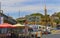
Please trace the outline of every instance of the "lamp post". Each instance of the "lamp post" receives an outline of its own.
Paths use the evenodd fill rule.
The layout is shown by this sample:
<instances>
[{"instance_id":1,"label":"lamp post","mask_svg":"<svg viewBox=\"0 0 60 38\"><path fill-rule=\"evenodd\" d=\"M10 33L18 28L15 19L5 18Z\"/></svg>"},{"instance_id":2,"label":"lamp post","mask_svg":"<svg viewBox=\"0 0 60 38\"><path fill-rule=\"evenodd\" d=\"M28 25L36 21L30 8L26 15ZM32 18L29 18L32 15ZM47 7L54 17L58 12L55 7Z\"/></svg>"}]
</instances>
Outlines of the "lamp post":
<instances>
[{"instance_id":1,"label":"lamp post","mask_svg":"<svg viewBox=\"0 0 60 38\"><path fill-rule=\"evenodd\" d=\"M25 22L25 38L26 38L26 36L28 32L28 28L27 23L28 23L26 19Z\"/></svg>"}]
</instances>

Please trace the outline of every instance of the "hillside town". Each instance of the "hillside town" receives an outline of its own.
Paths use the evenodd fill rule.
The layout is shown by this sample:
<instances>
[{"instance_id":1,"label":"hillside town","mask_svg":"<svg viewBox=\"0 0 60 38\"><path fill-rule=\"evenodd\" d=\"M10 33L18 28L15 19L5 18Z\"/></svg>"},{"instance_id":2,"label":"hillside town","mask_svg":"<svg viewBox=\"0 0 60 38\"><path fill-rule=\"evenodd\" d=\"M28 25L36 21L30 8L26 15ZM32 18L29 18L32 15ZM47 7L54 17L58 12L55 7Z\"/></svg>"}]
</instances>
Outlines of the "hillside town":
<instances>
[{"instance_id":1,"label":"hillside town","mask_svg":"<svg viewBox=\"0 0 60 38\"><path fill-rule=\"evenodd\" d=\"M30 14L26 14L25 16L21 16L20 18L21 13L19 12L18 11L19 15L18 13L18 18L14 18L13 16L6 15L4 12L4 10L2 10L1 6L2 8L1 3L0 1L0 38L57 38L58 37L59 38L60 34L60 12L55 12L51 15L47 14L50 13L48 11L47 6L45 3L44 5L43 9L44 7L43 12L45 14L43 14L39 12L32 13Z\"/></svg>"},{"instance_id":2,"label":"hillside town","mask_svg":"<svg viewBox=\"0 0 60 38\"><path fill-rule=\"evenodd\" d=\"M23 36L26 36L22 34L25 34L26 33L26 34L29 34L28 36L28 38L34 38L34 37L38 37L38 36L41 37L42 35L45 35L45 34L57 34L57 33L60 32L59 30L57 33L56 32L57 30L56 29L60 29L60 16L59 15L60 15L60 12L52 14L51 16L47 14L47 8L44 9L45 12L45 15L42 14L41 13L33 13L34 14L26 15L25 17L20 17L16 19L13 19L13 17L5 15L3 12L0 12L1 19L0 20L1 22L0 22L0 25L2 25L2 26L0 26L1 29L0 29L0 32L1 34L6 34L7 32L12 32L13 31L15 33L19 34L21 36L22 35L22 37L19 38L23 38ZM13 25L10 27L6 25ZM25 30L25 32L22 31ZM33 35L34 37L31 36ZM13 30L11 31L11 29ZM5 38L5 37L2 37ZM22 25L20 26L20 25ZM48 29L48 28L50 28ZM30 34L32 34L30 35ZM39 35L37 36L37 35ZM2 10L3 11L3 10ZM6 28L6 29L5 29ZM26 32L27 32L27 33ZM54 33L55 32L55 33ZM30 34L29 33L30 33ZM26 37L27 38L27 37Z\"/></svg>"}]
</instances>

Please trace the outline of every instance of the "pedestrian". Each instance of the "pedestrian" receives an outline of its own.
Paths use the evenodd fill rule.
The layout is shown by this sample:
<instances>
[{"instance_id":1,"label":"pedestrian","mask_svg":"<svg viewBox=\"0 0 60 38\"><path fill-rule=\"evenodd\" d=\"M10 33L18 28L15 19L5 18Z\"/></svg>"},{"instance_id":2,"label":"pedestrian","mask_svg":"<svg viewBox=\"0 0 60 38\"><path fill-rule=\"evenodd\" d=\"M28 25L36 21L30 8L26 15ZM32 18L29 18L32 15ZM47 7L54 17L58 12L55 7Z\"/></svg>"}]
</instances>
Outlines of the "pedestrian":
<instances>
[{"instance_id":1,"label":"pedestrian","mask_svg":"<svg viewBox=\"0 0 60 38\"><path fill-rule=\"evenodd\" d=\"M13 31L11 34L11 38L18 38L18 37Z\"/></svg>"},{"instance_id":2,"label":"pedestrian","mask_svg":"<svg viewBox=\"0 0 60 38\"><path fill-rule=\"evenodd\" d=\"M8 31L7 36L6 38L10 38L11 34L10 31Z\"/></svg>"}]
</instances>

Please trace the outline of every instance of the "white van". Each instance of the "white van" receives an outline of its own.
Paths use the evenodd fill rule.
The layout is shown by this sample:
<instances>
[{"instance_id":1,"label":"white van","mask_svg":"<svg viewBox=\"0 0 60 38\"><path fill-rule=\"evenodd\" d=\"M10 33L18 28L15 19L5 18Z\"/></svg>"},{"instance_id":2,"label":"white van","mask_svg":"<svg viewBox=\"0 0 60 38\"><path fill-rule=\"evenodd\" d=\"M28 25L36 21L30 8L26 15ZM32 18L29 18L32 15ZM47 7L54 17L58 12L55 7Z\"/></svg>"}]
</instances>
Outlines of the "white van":
<instances>
[{"instance_id":1,"label":"white van","mask_svg":"<svg viewBox=\"0 0 60 38\"><path fill-rule=\"evenodd\" d=\"M44 27L45 29L45 26L39 25L30 25L30 26L32 29L31 34L37 37L41 37L43 32L44 31L46 31L42 28Z\"/></svg>"}]
</instances>

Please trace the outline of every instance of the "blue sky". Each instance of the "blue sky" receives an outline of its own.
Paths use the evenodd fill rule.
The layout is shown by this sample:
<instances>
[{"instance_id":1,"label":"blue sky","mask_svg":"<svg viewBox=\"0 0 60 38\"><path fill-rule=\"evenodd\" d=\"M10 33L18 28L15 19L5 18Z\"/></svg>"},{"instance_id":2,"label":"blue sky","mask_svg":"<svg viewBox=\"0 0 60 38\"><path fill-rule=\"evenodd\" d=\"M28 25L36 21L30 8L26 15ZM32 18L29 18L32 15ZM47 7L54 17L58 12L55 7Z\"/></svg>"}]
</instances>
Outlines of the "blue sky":
<instances>
[{"instance_id":1,"label":"blue sky","mask_svg":"<svg viewBox=\"0 0 60 38\"><path fill-rule=\"evenodd\" d=\"M47 12L47 13L51 15L52 14L56 12L59 12L60 10L60 0L0 0L2 4L1 7L2 5L2 10L5 12L3 13L7 15L10 14L8 15L14 17L12 18L24 17L26 15L28 15L34 13L40 13L44 14L44 5L46 2ZM19 10L20 12L20 17L19 14ZM44 1L45 1L45 2L44 3Z\"/></svg>"}]
</instances>

